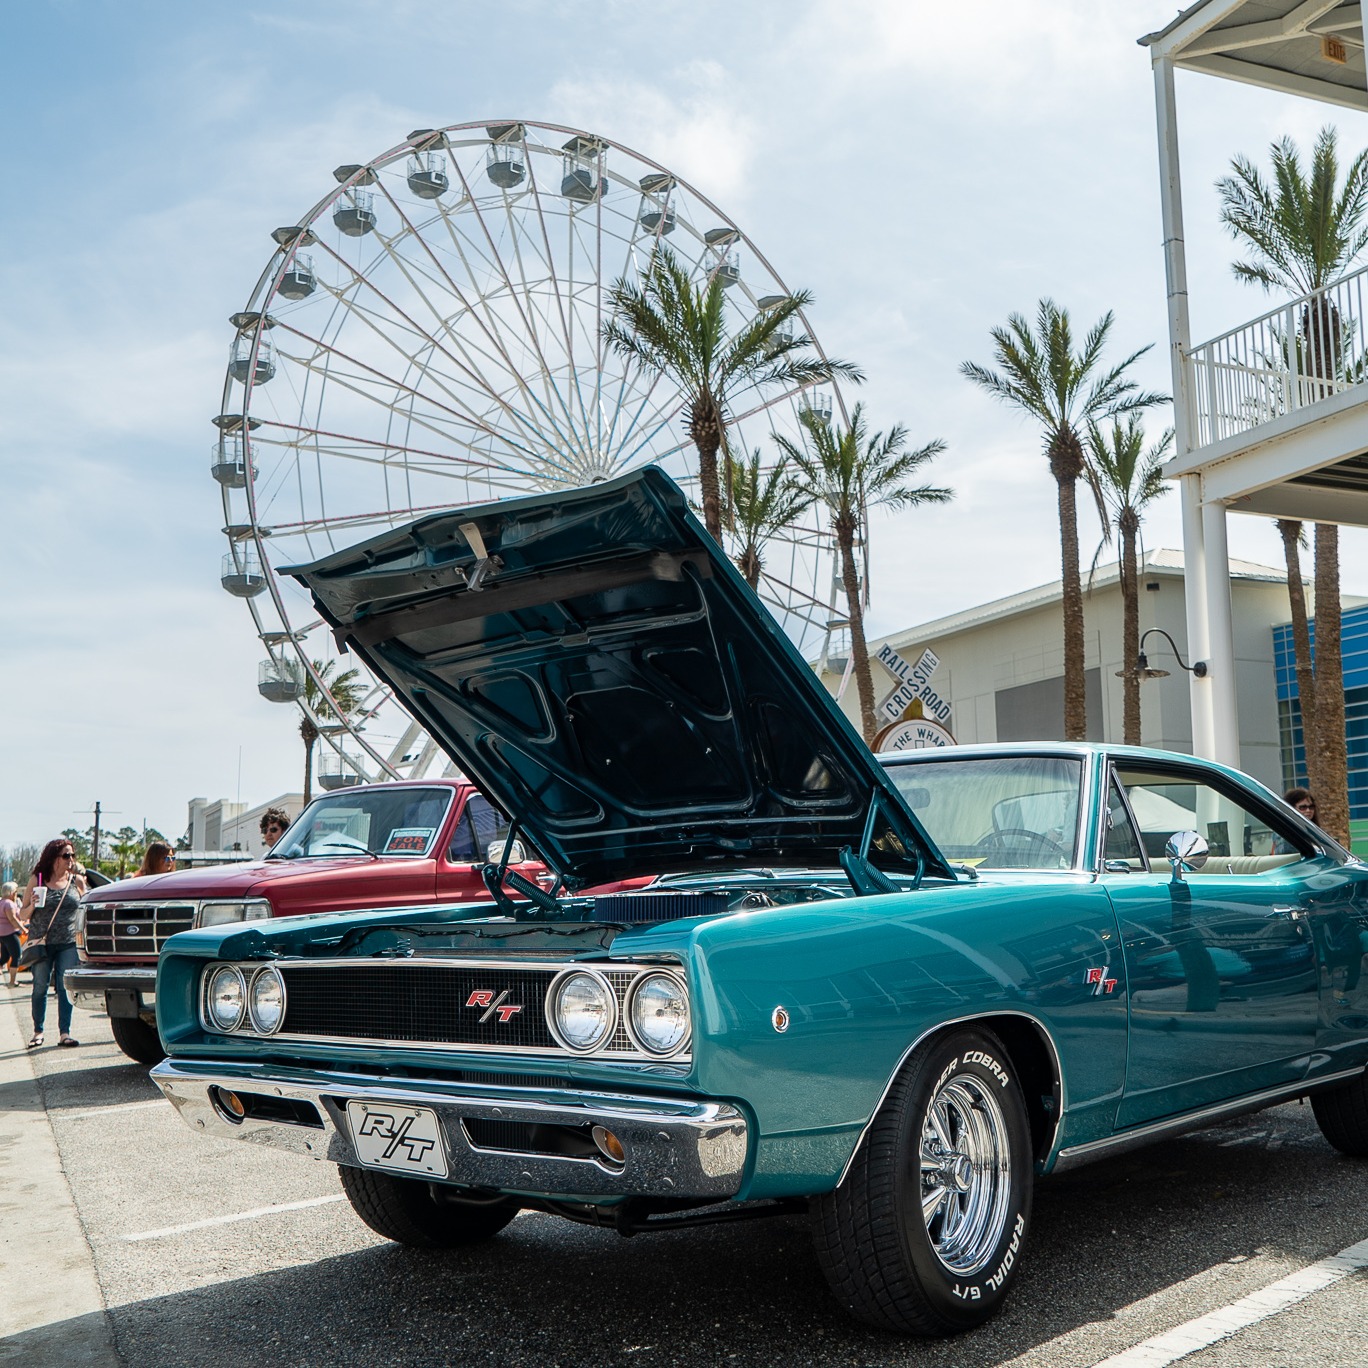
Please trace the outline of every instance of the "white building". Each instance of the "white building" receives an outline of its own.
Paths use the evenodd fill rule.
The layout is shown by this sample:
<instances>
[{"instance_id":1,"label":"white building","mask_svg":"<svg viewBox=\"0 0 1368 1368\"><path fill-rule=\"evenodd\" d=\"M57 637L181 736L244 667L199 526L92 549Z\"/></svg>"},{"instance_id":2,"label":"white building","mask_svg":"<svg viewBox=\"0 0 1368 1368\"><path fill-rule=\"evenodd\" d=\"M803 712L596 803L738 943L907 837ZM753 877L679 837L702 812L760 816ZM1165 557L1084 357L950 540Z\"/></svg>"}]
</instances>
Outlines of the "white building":
<instances>
[{"instance_id":1,"label":"white building","mask_svg":"<svg viewBox=\"0 0 1368 1368\"><path fill-rule=\"evenodd\" d=\"M293 819L303 808L303 793L288 793L251 807L242 803L221 799L212 802L202 797L192 798L188 805L188 832L191 851L196 853L243 852L256 856L264 854L266 849L259 829L260 818L270 808L281 808Z\"/></svg>"},{"instance_id":2,"label":"white building","mask_svg":"<svg viewBox=\"0 0 1368 1368\"><path fill-rule=\"evenodd\" d=\"M885 643L914 663L928 647L941 662L928 684L952 709L946 725L958 743L1058 739L1063 737L1063 643L1060 581L1055 581L869 642L872 659ZM1284 571L1251 563L1230 561L1235 667L1241 729L1238 766L1276 789L1282 782L1272 627L1288 620L1290 611ZM1123 627L1118 565L1101 566L1084 596L1086 692L1089 740L1123 740ZM1143 644L1150 668L1169 670L1168 676L1141 681L1142 743L1190 754L1194 748L1188 676L1161 635L1151 635ZM1158 628L1170 635L1187 667L1196 664L1188 650L1185 584L1181 552L1160 550L1145 554L1139 572L1141 633ZM859 729L859 706L853 676L846 680L840 705ZM876 702L892 691L895 678L873 658ZM832 668L823 677L832 692L840 691L843 676Z\"/></svg>"},{"instance_id":3,"label":"white building","mask_svg":"<svg viewBox=\"0 0 1368 1368\"><path fill-rule=\"evenodd\" d=\"M1360 267L1314 295L1264 301L1258 315L1209 340L1191 338L1174 72L1178 68L1360 111L1368 111L1368 87L1362 6L1354 0L1197 0L1160 31L1141 38L1153 61L1177 454L1164 469L1181 487L1189 585L1188 640L1211 663L1207 677L1191 681L1196 752L1238 764L1242 738L1255 734L1263 718L1245 715L1241 683L1241 633L1228 590L1227 513L1368 526L1368 367L1368 319L1361 303L1368 267Z\"/></svg>"}]
</instances>

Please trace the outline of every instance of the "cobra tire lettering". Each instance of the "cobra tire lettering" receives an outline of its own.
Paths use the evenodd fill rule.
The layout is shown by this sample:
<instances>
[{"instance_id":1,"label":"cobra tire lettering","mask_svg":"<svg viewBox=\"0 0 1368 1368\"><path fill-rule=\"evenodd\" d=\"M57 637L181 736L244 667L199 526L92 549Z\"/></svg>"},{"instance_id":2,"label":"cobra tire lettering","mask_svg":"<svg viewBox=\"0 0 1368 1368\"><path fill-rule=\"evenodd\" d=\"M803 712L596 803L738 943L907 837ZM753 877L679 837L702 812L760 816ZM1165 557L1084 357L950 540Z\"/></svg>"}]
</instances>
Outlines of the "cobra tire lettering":
<instances>
[{"instance_id":1,"label":"cobra tire lettering","mask_svg":"<svg viewBox=\"0 0 1368 1368\"><path fill-rule=\"evenodd\" d=\"M954 1295L959 1298L965 1300L976 1300L980 1299L982 1294L979 1286L975 1285L963 1286L956 1284L952 1290Z\"/></svg>"},{"instance_id":2,"label":"cobra tire lettering","mask_svg":"<svg viewBox=\"0 0 1368 1368\"><path fill-rule=\"evenodd\" d=\"M1018 1212L1011 1241L996 1271L988 1277L987 1284L995 1290L999 1289L1015 1262L1025 1224L1023 1215Z\"/></svg>"},{"instance_id":3,"label":"cobra tire lettering","mask_svg":"<svg viewBox=\"0 0 1368 1368\"><path fill-rule=\"evenodd\" d=\"M1006 1070L991 1056L982 1051L972 1049L964 1054L962 1062L966 1064L975 1063L982 1065L997 1079L1002 1088L1009 1087L1010 1077Z\"/></svg>"}]
</instances>

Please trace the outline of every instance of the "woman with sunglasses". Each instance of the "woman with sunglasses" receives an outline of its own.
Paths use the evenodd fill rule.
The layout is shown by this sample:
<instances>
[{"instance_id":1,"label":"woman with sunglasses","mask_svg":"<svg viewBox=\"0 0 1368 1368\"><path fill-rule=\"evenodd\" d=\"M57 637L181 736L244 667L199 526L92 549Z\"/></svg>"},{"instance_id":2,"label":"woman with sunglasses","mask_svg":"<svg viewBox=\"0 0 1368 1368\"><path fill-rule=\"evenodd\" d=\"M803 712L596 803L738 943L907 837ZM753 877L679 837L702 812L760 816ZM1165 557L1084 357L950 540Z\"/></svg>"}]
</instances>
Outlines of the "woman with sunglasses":
<instances>
[{"instance_id":1,"label":"woman with sunglasses","mask_svg":"<svg viewBox=\"0 0 1368 1368\"><path fill-rule=\"evenodd\" d=\"M140 878L175 871L176 854L172 846L164 841L154 840L148 845L139 869L131 877Z\"/></svg>"},{"instance_id":2,"label":"woman with sunglasses","mask_svg":"<svg viewBox=\"0 0 1368 1368\"><path fill-rule=\"evenodd\" d=\"M33 1035L27 1047L33 1049L43 1045L47 990L52 983L55 987L58 1003L59 1045L73 1048L79 1044L70 1034L73 1007L65 988L65 974L79 963L75 939L75 925L79 901L86 891L86 883L70 842L63 837L47 842L27 884L22 901L21 916L28 919L29 945L41 942L44 952L32 965L33 980L32 1001ZM41 888L47 891L39 896L44 905L36 907L35 891Z\"/></svg>"}]
</instances>

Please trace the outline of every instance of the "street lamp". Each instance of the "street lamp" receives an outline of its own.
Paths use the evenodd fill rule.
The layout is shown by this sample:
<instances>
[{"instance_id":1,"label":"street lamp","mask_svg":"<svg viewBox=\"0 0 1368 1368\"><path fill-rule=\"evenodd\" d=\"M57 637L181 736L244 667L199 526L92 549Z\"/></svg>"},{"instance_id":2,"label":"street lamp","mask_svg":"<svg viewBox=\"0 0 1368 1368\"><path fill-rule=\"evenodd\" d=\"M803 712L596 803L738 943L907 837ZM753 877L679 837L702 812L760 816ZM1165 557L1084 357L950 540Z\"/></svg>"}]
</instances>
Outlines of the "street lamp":
<instances>
[{"instance_id":1,"label":"street lamp","mask_svg":"<svg viewBox=\"0 0 1368 1368\"><path fill-rule=\"evenodd\" d=\"M1205 678L1208 672L1207 661L1196 661L1190 666L1184 662L1171 636L1164 629L1152 628L1146 630L1140 637L1138 654L1135 665L1135 673L1142 679L1152 679L1166 677L1170 674L1168 670L1150 667L1144 648L1145 639L1152 634L1158 634L1166 640L1180 668L1199 678ZM1126 671L1117 671L1118 677L1125 677Z\"/></svg>"}]
</instances>

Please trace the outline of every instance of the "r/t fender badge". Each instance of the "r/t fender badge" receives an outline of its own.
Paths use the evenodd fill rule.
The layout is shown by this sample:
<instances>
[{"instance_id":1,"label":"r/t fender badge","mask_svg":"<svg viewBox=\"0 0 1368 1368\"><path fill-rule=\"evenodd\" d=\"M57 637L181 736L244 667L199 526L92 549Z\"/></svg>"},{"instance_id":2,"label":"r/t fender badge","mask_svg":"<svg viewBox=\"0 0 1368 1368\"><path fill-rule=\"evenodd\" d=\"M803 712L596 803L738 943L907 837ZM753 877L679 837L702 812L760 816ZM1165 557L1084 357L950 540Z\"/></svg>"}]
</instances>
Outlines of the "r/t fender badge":
<instances>
[{"instance_id":1,"label":"r/t fender badge","mask_svg":"<svg viewBox=\"0 0 1368 1368\"><path fill-rule=\"evenodd\" d=\"M1110 995L1116 990L1118 980L1113 977L1106 977L1106 970L1102 968L1091 968L1086 971L1085 978L1085 985L1092 986L1093 996Z\"/></svg>"}]
</instances>

